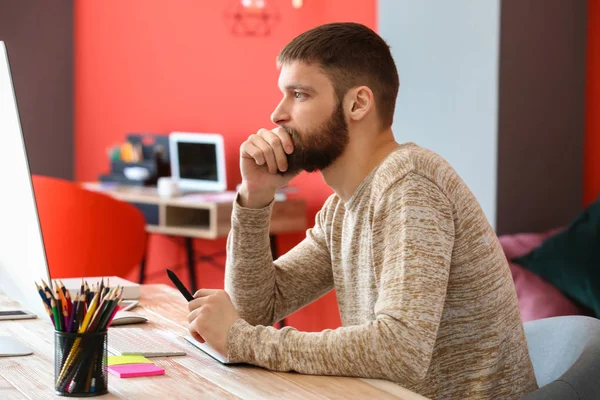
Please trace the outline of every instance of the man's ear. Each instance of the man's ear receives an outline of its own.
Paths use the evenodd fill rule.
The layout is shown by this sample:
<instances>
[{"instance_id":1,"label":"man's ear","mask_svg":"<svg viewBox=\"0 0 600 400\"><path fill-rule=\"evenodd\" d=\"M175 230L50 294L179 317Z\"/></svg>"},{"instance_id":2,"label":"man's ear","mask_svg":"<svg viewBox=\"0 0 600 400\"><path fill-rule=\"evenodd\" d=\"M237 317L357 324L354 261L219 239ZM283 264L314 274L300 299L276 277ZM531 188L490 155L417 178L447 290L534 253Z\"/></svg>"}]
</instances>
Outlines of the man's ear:
<instances>
[{"instance_id":1,"label":"man's ear","mask_svg":"<svg viewBox=\"0 0 600 400\"><path fill-rule=\"evenodd\" d=\"M374 107L374 96L372 90L367 86L359 86L349 90L346 97L348 103L347 110L349 118L356 121L362 120Z\"/></svg>"}]
</instances>

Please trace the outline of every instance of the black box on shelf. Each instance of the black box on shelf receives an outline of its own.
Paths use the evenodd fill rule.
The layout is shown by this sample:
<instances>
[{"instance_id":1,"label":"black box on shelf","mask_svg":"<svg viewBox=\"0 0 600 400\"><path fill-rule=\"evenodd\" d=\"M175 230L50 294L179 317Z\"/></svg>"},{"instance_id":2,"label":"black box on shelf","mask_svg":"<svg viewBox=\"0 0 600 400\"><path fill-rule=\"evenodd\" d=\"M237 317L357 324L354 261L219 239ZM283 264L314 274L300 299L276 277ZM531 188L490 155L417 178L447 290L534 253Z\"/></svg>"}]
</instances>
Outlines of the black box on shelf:
<instances>
[{"instance_id":1,"label":"black box on shelf","mask_svg":"<svg viewBox=\"0 0 600 400\"><path fill-rule=\"evenodd\" d=\"M134 162L128 162L121 159L110 159L110 173L100 175L99 180L105 182L124 184L138 186L155 186L159 177L171 176L169 142L168 134L128 133L125 140L137 148L141 148L141 160ZM127 176L127 169L135 169L138 174L142 171L142 177L137 179L133 179Z\"/></svg>"}]
</instances>

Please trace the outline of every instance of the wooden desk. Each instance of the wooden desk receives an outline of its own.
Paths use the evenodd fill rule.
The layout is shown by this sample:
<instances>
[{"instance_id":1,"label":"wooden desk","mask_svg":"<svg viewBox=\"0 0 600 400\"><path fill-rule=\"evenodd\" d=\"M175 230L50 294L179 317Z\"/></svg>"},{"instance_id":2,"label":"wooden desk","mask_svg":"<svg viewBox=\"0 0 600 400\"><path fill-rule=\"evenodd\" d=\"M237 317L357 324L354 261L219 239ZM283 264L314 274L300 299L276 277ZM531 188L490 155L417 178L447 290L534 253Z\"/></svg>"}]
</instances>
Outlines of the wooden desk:
<instances>
[{"instance_id":1,"label":"wooden desk","mask_svg":"<svg viewBox=\"0 0 600 400\"><path fill-rule=\"evenodd\" d=\"M100 192L130 203L137 207L144 213L147 223L146 228L148 232L169 235L181 236L185 238L191 287L195 291L197 287L195 269L195 257L192 238L213 239L226 237L231 227L231 216L233 199L229 199L224 196L220 198L210 195L199 195L193 194L170 198L164 198L159 196L155 187L149 187L129 186L99 183L85 183L84 187L89 190ZM303 199L288 199L284 201L277 201L274 206L270 223L271 245L274 258L278 256L274 239L276 234L302 231L306 229L306 205ZM144 282L144 262L140 271L140 283Z\"/></svg>"},{"instance_id":2,"label":"wooden desk","mask_svg":"<svg viewBox=\"0 0 600 400\"><path fill-rule=\"evenodd\" d=\"M279 373L247 365L224 366L186 342L181 336L188 334L186 302L176 290L165 285L142 285L141 307L134 310L150 318L150 323L131 326L148 330L149 334L160 329L162 337L168 334L174 344L187 352L186 356L176 357L152 358L153 362L167 370L164 376L120 379L112 375L108 377L109 394L98 398L105 399L187 399L210 398L228 399L232 398L265 399L269 398L302 399L321 399L332 398L339 399L362 398L420 400L425 398L388 381L342 377L311 376L292 373ZM54 337L52 325L45 317L33 320L9 321L0 321L0 334L13 336L34 350L34 355L21 357L0 358L0 399L42 399L55 398L53 387ZM0 311L17 305L0 293ZM128 329L124 327L109 328L109 343L111 329Z\"/></svg>"}]
</instances>

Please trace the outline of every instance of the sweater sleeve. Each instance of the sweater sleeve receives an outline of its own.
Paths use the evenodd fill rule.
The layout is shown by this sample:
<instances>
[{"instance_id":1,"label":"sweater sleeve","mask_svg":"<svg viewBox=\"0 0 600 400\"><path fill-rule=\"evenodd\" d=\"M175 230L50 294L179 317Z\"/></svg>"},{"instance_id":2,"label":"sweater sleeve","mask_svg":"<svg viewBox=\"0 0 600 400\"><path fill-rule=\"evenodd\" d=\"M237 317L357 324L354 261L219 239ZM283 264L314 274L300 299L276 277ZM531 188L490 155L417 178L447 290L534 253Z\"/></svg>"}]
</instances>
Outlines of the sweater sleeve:
<instances>
[{"instance_id":1,"label":"sweater sleeve","mask_svg":"<svg viewBox=\"0 0 600 400\"><path fill-rule=\"evenodd\" d=\"M454 229L451 205L439 188L424 178L409 173L405 178L391 185L375 206L372 223L374 270L378 272L379 296L374 309L375 319L366 323L316 333L300 332L290 327L279 330L272 327L252 326L240 318L232 327L228 335L228 356L231 361L249 363L279 371L295 371L308 374L350 376L386 379L407 384L416 384L425 377L431 360L444 305L454 238Z\"/></svg>"},{"instance_id":2,"label":"sweater sleeve","mask_svg":"<svg viewBox=\"0 0 600 400\"><path fill-rule=\"evenodd\" d=\"M273 261L270 247L269 230L270 217L273 203L262 209L250 209L242 207L235 201L232 214L232 227L228 237L225 282L225 289L229 294L240 316L250 324L271 325L322 296L333 288L333 278L330 258L323 227L323 209L316 215L314 227L307 230L306 238L286 254Z\"/></svg>"}]
</instances>

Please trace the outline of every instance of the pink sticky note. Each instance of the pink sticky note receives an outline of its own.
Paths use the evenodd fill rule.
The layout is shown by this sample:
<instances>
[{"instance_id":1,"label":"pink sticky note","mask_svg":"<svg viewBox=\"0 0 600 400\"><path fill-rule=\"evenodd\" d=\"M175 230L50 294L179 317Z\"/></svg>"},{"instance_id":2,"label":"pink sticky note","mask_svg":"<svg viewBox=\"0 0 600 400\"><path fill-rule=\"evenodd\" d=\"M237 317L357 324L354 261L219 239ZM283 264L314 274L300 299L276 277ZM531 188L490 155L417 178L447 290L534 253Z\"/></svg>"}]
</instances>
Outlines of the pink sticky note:
<instances>
[{"instance_id":1,"label":"pink sticky note","mask_svg":"<svg viewBox=\"0 0 600 400\"><path fill-rule=\"evenodd\" d=\"M114 365L107 368L110 373L117 376L121 378L137 377L146 376L163 375L166 371L162 368L153 364L127 364L125 365Z\"/></svg>"}]
</instances>

